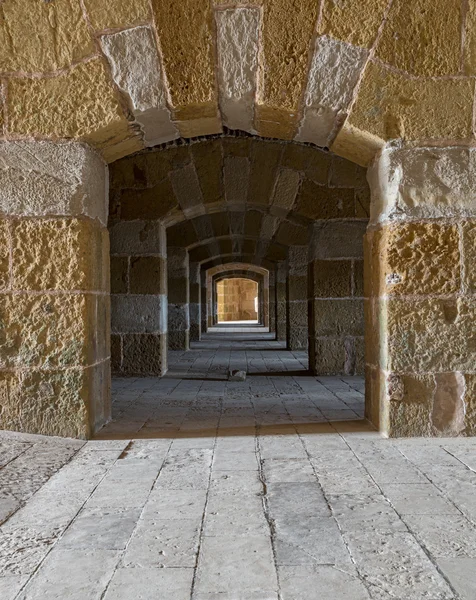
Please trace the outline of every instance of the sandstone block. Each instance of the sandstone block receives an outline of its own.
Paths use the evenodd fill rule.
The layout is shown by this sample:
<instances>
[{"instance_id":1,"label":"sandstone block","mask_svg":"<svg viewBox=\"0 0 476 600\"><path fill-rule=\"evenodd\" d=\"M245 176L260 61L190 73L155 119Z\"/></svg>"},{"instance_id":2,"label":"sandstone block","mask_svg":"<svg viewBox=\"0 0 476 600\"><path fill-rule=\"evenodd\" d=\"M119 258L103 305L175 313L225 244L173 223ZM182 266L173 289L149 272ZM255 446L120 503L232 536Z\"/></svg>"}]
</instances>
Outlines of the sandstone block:
<instances>
[{"instance_id":1,"label":"sandstone block","mask_svg":"<svg viewBox=\"0 0 476 600\"><path fill-rule=\"evenodd\" d=\"M113 375L117 375L121 373L122 369L122 335L113 334L111 337L111 370Z\"/></svg>"},{"instance_id":2,"label":"sandstone block","mask_svg":"<svg viewBox=\"0 0 476 600\"><path fill-rule=\"evenodd\" d=\"M189 330L190 326L190 319L189 315L188 304L173 304L169 302L168 311L168 330L169 334L173 331L182 331Z\"/></svg>"},{"instance_id":3,"label":"sandstone block","mask_svg":"<svg viewBox=\"0 0 476 600\"><path fill-rule=\"evenodd\" d=\"M124 294L129 292L129 258L125 257L111 256L111 294Z\"/></svg>"},{"instance_id":4,"label":"sandstone block","mask_svg":"<svg viewBox=\"0 0 476 600\"><path fill-rule=\"evenodd\" d=\"M283 149L281 144L262 141L257 141L252 145L251 152L251 169L248 196L248 202L254 204L270 205L272 200L272 195L274 188L277 173L277 169Z\"/></svg>"},{"instance_id":5,"label":"sandstone block","mask_svg":"<svg viewBox=\"0 0 476 600\"><path fill-rule=\"evenodd\" d=\"M189 330L184 330L180 331L176 330L174 331L169 331L167 335L168 343L168 350L189 350Z\"/></svg>"},{"instance_id":6,"label":"sandstone block","mask_svg":"<svg viewBox=\"0 0 476 600\"><path fill-rule=\"evenodd\" d=\"M87 145L75 142L21 141L12 142L0 141L0 213L11 216L76 216L83 215L100 221L105 227L107 223L107 169L101 157Z\"/></svg>"},{"instance_id":7,"label":"sandstone block","mask_svg":"<svg viewBox=\"0 0 476 600\"><path fill-rule=\"evenodd\" d=\"M339 375L344 373L345 353L343 338L325 337L315 338L311 337L310 342L310 370L315 375Z\"/></svg>"},{"instance_id":8,"label":"sandstone block","mask_svg":"<svg viewBox=\"0 0 476 600\"><path fill-rule=\"evenodd\" d=\"M92 364L97 360L96 351L99 338L94 337L105 334L96 330L99 326L96 305L97 300L95 296L79 295L13 295L5 294L0 296L0 309L3 326L0 338L0 366L10 368L28 366L58 368Z\"/></svg>"},{"instance_id":9,"label":"sandstone block","mask_svg":"<svg viewBox=\"0 0 476 600\"><path fill-rule=\"evenodd\" d=\"M106 29L129 26L146 21L150 20L150 3L146 0L85 0L85 5L93 28L100 31Z\"/></svg>"},{"instance_id":10,"label":"sandstone block","mask_svg":"<svg viewBox=\"0 0 476 600\"><path fill-rule=\"evenodd\" d=\"M346 189L330 188L317 185L311 181L306 180L301 185L297 199L295 209L298 214L313 220L316 219L338 219L353 218L355 215L355 209L354 190L350 188Z\"/></svg>"},{"instance_id":11,"label":"sandstone block","mask_svg":"<svg viewBox=\"0 0 476 600\"><path fill-rule=\"evenodd\" d=\"M331 155L320 149L310 146L294 143L285 145L281 160L281 166L295 171L302 172L306 178L323 185L328 184L329 172L332 159Z\"/></svg>"},{"instance_id":12,"label":"sandstone block","mask_svg":"<svg viewBox=\"0 0 476 600\"><path fill-rule=\"evenodd\" d=\"M290 275L288 282L288 289L289 301L298 301L307 300L308 296L308 280L307 276Z\"/></svg>"},{"instance_id":13,"label":"sandstone block","mask_svg":"<svg viewBox=\"0 0 476 600\"><path fill-rule=\"evenodd\" d=\"M435 372L470 371L475 360L476 344L473 329L476 310L475 301L471 298L461 298L450 300L431 298L423 300L402 300L393 297L386 302L388 349L388 361L386 369L401 372Z\"/></svg>"},{"instance_id":14,"label":"sandstone block","mask_svg":"<svg viewBox=\"0 0 476 600\"><path fill-rule=\"evenodd\" d=\"M12 284L15 290L93 290L104 291L108 289L109 251L108 234L107 230L88 220L70 219L24 219L14 221L12 225Z\"/></svg>"},{"instance_id":15,"label":"sandstone block","mask_svg":"<svg viewBox=\"0 0 476 600\"><path fill-rule=\"evenodd\" d=\"M167 298L163 295L111 295L111 317L112 331L115 333L165 333L167 330Z\"/></svg>"},{"instance_id":16,"label":"sandstone block","mask_svg":"<svg viewBox=\"0 0 476 600\"><path fill-rule=\"evenodd\" d=\"M121 219L126 220L157 220L169 217L175 213L179 208L179 204L173 190L170 179L166 178L150 188L138 190L134 189L123 189L116 197L119 207L119 214Z\"/></svg>"},{"instance_id":17,"label":"sandstone block","mask_svg":"<svg viewBox=\"0 0 476 600\"><path fill-rule=\"evenodd\" d=\"M476 257L476 223L473 221L467 221L462 224L462 232L463 254L464 259L463 272L464 276L463 283L469 293L474 293L476 290L476 274L474 268Z\"/></svg>"}]
</instances>

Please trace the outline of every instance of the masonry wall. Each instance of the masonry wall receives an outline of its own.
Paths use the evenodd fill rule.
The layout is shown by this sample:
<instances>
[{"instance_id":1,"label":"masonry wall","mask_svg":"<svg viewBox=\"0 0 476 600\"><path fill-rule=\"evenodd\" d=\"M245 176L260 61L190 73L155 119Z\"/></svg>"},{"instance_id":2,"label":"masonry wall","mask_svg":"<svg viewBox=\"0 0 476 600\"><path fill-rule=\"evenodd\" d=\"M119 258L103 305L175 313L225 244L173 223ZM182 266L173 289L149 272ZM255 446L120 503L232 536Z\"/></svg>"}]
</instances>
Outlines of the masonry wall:
<instances>
[{"instance_id":1,"label":"masonry wall","mask_svg":"<svg viewBox=\"0 0 476 600\"><path fill-rule=\"evenodd\" d=\"M257 320L258 314L255 308L255 301L258 296L258 283L249 280L237 278L227 279L217 282L217 310L218 322L225 321Z\"/></svg>"}]
</instances>

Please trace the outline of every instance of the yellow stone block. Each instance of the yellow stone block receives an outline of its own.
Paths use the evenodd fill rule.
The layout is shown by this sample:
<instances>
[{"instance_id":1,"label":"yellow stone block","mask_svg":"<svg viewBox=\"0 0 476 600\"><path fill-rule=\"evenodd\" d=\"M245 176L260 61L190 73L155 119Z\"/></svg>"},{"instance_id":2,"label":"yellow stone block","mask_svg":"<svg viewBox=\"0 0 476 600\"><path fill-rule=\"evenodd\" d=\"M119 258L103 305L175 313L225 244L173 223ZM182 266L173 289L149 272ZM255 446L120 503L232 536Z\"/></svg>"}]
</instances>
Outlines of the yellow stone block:
<instances>
[{"instance_id":1,"label":"yellow stone block","mask_svg":"<svg viewBox=\"0 0 476 600\"><path fill-rule=\"evenodd\" d=\"M476 75L476 0L468 0L467 7L465 30L463 51L464 63L464 71L466 75Z\"/></svg>"},{"instance_id":2,"label":"yellow stone block","mask_svg":"<svg viewBox=\"0 0 476 600\"><path fill-rule=\"evenodd\" d=\"M12 229L12 289L17 290L88 290L107 291L108 287L109 258L108 231L92 221L73 219L25 219L14 222Z\"/></svg>"},{"instance_id":3,"label":"yellow stone block","mask_svg":"<svg viewBox=\"0 0 476 600\"><path fill-rule=\"evenodd\" d=\"M0 72L20 72L36 73L49 72L64 68L94 53L95 45L83 15L80 2L76 0L63 0L59 2L50 2L26 0L4 0L1 5L0 28Z\"/></svg>"},{"instance_id":4,"label":"yellow stone block","mask_svg":"<svg viewBox=\"0 0 476 600\"><path fill-rule=\"evenodd\" d=\"M358 95L348 122L353 127L384 140L402 138L409 140L419 140L427 138L454 139L469 138L473 136L472 130L474 82L468 79L428 79L422 80L412 79L391 71L378 64L370 62L366 69Z\"/></svg>"},{"instance_id":5,"label":"yellow stone block","mask_svg":"<svg viewBox=\"0 0 476 600\"><path fill-rule=\"evenodd\" d=\"M371 276L380 275L379 289L381 293L396 295L452 294L460 291L461 275L458 226L435 223L408 223L386 226L379 237L379 247L374 248L373 264L381 262L379 271Z\"/></svg>"},{"instance_id":6,"label":"yellow stone block","mask_svg":"<svg viewBox=\"0 0 476 600\"><path fill-rule=\"evenodd\" d=\"M371 163L377 153L384 146L384 141L379 137L360 130L346 122L339 132L331 146L332 152L357 164L366 167Z\"/></svg>"},{"instance_id":7,"label":"yellow stone block","mask_svg":"<svg viewBox=\"0 0 476 600\"><path fill-rule=\"evenodd\" d=\"M11 243L9 227L9 221L4 220L0 220L0 289L4 289L8 287L9 283L9 273L10 251L10 247Z\"/></svg>"},{"instance_id":8,"label":"yellow stone block","mask_svg":"<svg viewBox=\"0 0 476 600\"><path fill-rule=\"evenodd\" d=\"M11 79L8 84L8 96L9 132L15 134L34 135L47 137L78 138L97 140L100 145L117 140L117 135L130 136L124 115L104 64L101 59L95 59L81 64L58 76L41 79Z\"/></svg>"},{"instance_id":9,"label":"yellow stone block","mask_svg":"<svg viewBox=\"0 0 476 600\"><path fill-rule=\"evenodd\" d=\"M150 4L149 0L84 0L85 5L92 27L96 30L103 30L111 28L123 28L145 22L149 21L151 16L150 12Z\"/></svg>"},{"instance_id":10,"label":"yellow stone block","mask_svg":"<svg viewBox=\"0 0 476 600\"><path fill-rule=\"evenodd\" d=\"M463 249L464 267L463 271L464 275L464 285L469 293L476 293L476 273L474 267L476 263L476 222L472 221L468 221L462 224Z\"/></svg>"},{"instance_id":11,"label":"yellow stone block","mask_svg":"<svg viewBox=\"0 0 476 600\"><path fill-rule=\"evenodd\" d=\"M95 352L90 343L97 330L96 305L96 295L69 294L55 295L1 294L0 299L0 317L2 324L0 339L0 367L5 368L25 367L58 368L91 364L95 359Z\"/></svg>"},{"instance_id":12,"label":"yellow stone block","mask_svg":"<svg viewBox=\"0 0 476 600\"><path fill-rule=\"evenodd\" d=\"M425 76L459 75L461 56L461 1L455 0L414 0L410 3L406 0L395 0L392 5L376 50L376 56L386 63L413 75Z\"/></svg>"},{"instance_id":13,"label":"yellow stone block","mask_svg":"<svg viewBox=\"0 0 476 600\"><path fill-rule=\"evenodd\" d=\"M367 48L372 46L384 16L385 10L388 5L388 0L347 0L344 2L337 2L334 0L323 0L322 18L319 31L322 34L326 34L351 44Z\"/></svg>"},{"instance_id":14,"label":"yellow stone block","mask_svg":"<svg viewBox=\"0 0 476 600\"><path fill-rule=\"evenodd\" d=\"M215 86L215 61L213 41L213 16L208 2L193 0L152 0L154 15L161 46L165 71L167 76L173 106L184 106L194 103L218 102ZM197 114L195 118L201 118L202 114Z\"/></svg>"},{"instance_id":15,"label":"yellow stone block","mask_svg":"<svg viewBox=\"0 0 476 600\"><path fill-rule=\"evenodd\" d=\"M297 122L297 111L290 111L286 108L271 106L260 104L255 107L255 119L254 126L260 136L285 140L292 140L296 132Z\"/></svg>"}]
</instances>

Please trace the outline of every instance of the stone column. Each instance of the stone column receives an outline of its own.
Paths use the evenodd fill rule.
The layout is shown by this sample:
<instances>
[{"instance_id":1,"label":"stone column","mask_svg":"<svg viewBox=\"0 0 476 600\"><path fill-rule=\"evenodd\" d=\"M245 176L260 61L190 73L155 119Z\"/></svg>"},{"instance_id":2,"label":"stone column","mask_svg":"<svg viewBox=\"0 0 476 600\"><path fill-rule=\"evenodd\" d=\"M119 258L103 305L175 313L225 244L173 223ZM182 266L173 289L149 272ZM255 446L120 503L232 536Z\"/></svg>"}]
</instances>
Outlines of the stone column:
<instances>
[{"instance_id":1,"label":"stone column","mask_svg":"<svg viewBox=\"0 0 476 600\"><path fill-rule=\"evenodd\" d=\"M310 228L309 266L309 368L314 375L352 375L364 373L364 310L363 287L363 240L368 220L336 220L334 221L316 221Z\"/></svg>"},{"instance_id":2,"label":"stone column","mask_svg":"<svg viewBox=\"0 0 476 600\"><path fill-rule=\"evenodd\" d=\"M308 267L308 247L307 246L290 246L288 250L287 298L287 346L289 350L299 350L306 349L308 344L308 279L307 275Z\"/></svg>"},{"instance_id":3,"label":"stone column","mask_svg":"<svg viewBox=\"0 0 476 600\"><path fill-rule=\"evenodd\" d=\"M279 341L286 341L287 337L287 294L286 290L287 272L287 263L283 261L278 263L277 264L276 269L275 292L276 298L275 302L276 318L276 339Z\"/></svg>"},{"instance_id":4,"label":"stone column","mask_svg":"<svg viewBox=\"0 0 476 600\"><path fill-rule=\"evenodd\" d=\"M201 337L201 317L200 296L201 292L200 269L200 264L195 262L189 264L189 303L190 325L190 341L199 341Z\"/></svg>"},{"instance_id":5,"label":"stone column","mask_svg":"<svg viewBox=\"0 0 476 600\"><path fill-rule=\"evenodd\" d=\"M276 331L276 292L275 288L276 282L276 273L274 269L269 271L269 327L269 331L275 333Z\"/></svg>"},{"instance_id":6,"label":"stone column","mask_svg":"<svg viewBox=\"0 0 476 600\"><path fill-rule=\"evenodd\" d=\"M119 222L110 226L111 240L111 267L112 335L111 339L112 353L112 373L121 376L162 376L167 370L167 279L166 234L164 226L159 221L144 221L132 220Z\"/></svg>"},{"instance_id":7,"label":"stone column","mask_svg":"<svg viewBox=\"0 0 476 600\"><path fill-rule=\"evenodd\" d=\"M170 350L189 350L190 326L189 303L189 263L188 252L185 248L177 247L167 247L168 296L168 346Z\"/></svg>"},{"instance_id":8,"label":"stone column","mask_svg":"<svg viewBox=\"0 0 476 600\"><path fill-rule=\"evenodd\" d=\"M0 141L0 429L87 439L110 418L110 348L109 241L107 229L107 168L101 157L86 145L73 142Z\"/></svg>"},{"instance_id":9,"label":"stone column","mask_svg":"<svg viewBox=\"0 0 476 600\"><path fill-rule=\"evenodd\" d=\"M371 221L366 238L365 260L366 326L366 375L367 417L387 436L451 436L476 434L476 345L475 341L476 303L475 299L476 285L476 150L472 148L408 148L386 147L367 174L372 192Z\"/></svg>"},{"instance_id":10,"label":"stone column","mask_svg":"<svg viewBox=\"0 0 476 600\"><path fill-rule=\"evenodd\" d=\"M207 286L207 279L206 272L203 268L200 273L200 299L201 305L200 309L201 329L201 334L206 333L208 325L208 309Z\"/></svg>"}]
</instances>

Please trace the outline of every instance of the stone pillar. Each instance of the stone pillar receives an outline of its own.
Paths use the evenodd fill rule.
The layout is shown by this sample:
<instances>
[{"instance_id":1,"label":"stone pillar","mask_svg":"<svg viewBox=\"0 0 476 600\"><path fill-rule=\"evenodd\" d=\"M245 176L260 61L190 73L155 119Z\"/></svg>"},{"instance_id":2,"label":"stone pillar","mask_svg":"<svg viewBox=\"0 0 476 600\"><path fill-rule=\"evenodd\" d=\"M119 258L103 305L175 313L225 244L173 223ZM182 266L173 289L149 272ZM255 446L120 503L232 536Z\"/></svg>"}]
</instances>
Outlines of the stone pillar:
<instances>
[{"instance_id":1,"label":"stone pillar","mask_svg":"<svg viewBox=\"0 0 476 600\"><path fill-rule=\"evenodd\" d=\"M87 439L110 418L110 348L109 241L107 229L107 168L101 157L86 145L73 142L0 141L0 429Z\"/></svg>"},{"instance_id":2,"label":"stone pillar","mask_svg":"<svg viewBox=\"0 0 476 600\"><path fill-rule=\"evenodd\" d=\"M206 272L203 268L200 273L200 301L201 305L200 309L201 329L201 334L206 333L208 325L208 309L207 286L207 279Z\"/></svg>"},{"instance_id":3,"label":"stone pillar","mask_svg":"<svg viewBox=\"0 0 476 600\"><path fill-rule=\"evenodd\" d=\"M190 326L189 303L189 263L188 252L185 248L177 247L167 247L168 296L168 346L170 350L189 350Z\"/></svg>"},{"instance_id":4,"label":"stone pillar","mask_svg":"<svg viewBox=\"0 0 476 600\"><path fill-rule=\"evenodd\" d=\"M111 240L111 272L112 334L111 341L112 368L113 374L121 376L162 376L167 370L167 280L166 235L164 226L158 221L149 222L133 220L119 222L110 226Z\"/></svg>"},{"instance_id":5,"label":"stone pillar","mask_svg":"<svg viewBox=\"0 0 476 600\"><path fill-rule=\"evenodd\" d=\"M306 349L308 344L308 279L307 275L308 267L308 247L307 246L290 246L288 250L287 298L287 346L289 350L299 350Z\"/></svg>"},{"instance_id":6,"label":"stone pillar","mask_svg":"<svg viewBox=\"0 0 476 600\"><path fill-rule=\"evenodd\" d=\"M275 302L276 318L276 339L279 341L287 341L287 298L286 286L287 276L287 265L285 261L277 263L276 269L275 292L276 298Z\"/></svg>"},{"instance_id":7,"label":"stone pillar","mask_svg":"<svg viewBox=\"0 0 476 600\"><path fill-rule=\"evenodd\" d=\"M475 273L476 245L476 150L472 148L401 148L388 146L368 171L372 194L371 221L366 238L365 258L366 330L366 375L367 417L387 436L451 436L476 434L476 349L474 324L476 320L476 277Z\"/></svg>"},{"instance_id":8,"label":"stone pillar","mask_svg":"<svg viewBox=\"0 0 476 600\"><path fill-rule=\"evenodd\" d=\"M201 337L201 315L200 296L201 292L200 269L200 264L195 262L189 264L189 303L190 325L190 341L199 341Z\"/></svg>"},{"instance_id":9,"label":"stone pillar","mask_svg":"<svg viewBox=\"0 0 476 600\"><path fill-rule=\"evenodd\" d=\"M336 220L334 221L316 221L310 228L309 264L309 368L314 375L352 375L364 373L364 310L363 287L363 240L368 220Z\"/></svg>"},{"instance_id":10,"label":"stone pillar","mask_svg":"<svg viewBox=\"0 0 476 600\"><path fill-rule=\"evenodd\" d=\"M274 269L269 271L269 327L269 332L276 332L276 288L275 290L276 282L276 273Z\"/></svg>"}]
</instances>

